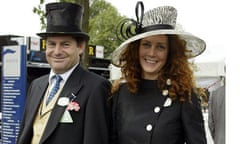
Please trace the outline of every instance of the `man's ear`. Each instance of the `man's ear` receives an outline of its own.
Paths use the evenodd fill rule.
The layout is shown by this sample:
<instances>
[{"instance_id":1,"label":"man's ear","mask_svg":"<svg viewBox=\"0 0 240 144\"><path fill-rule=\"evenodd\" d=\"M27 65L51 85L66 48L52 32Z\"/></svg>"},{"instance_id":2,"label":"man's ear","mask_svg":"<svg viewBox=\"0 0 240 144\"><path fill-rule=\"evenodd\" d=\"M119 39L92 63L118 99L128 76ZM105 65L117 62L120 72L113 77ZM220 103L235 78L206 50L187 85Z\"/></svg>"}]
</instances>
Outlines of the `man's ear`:
<instances>
[{"instance_id":1,"label":"man's ear","mask_svg":"<svg viewBox=\"0 0 240 144\"><path fill-rule=\"evenodd\" d=\"M83 54L86 47L86 42L84 41L80 43L79 42L80 54Z\"/></svg>"}]
</instances>

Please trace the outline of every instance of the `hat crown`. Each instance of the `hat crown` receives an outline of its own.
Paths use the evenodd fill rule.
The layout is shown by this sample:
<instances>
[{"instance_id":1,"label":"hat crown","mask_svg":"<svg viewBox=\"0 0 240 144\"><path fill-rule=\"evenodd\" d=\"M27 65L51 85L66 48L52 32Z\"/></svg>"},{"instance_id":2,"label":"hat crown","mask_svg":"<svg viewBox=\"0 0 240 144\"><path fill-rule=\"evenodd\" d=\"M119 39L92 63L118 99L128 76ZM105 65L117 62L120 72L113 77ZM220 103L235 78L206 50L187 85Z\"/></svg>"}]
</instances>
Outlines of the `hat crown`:
<instances>
[{"instance_id":1,"label":"hat crown","mask_svg":"<svg viewBox=\"0 0 240 144\"><path fill-rule=\"evenodd\" d=\"M157 30L171 30L175 28L177 16L177 11L174 7L170 6L163 6L156 8L155 8L144 13L144 6L143 4L140 0L136 5L135 12L136 16L136 20L127 18L121 21L118 25L116 29L116 35L119 40L123 41L131 37L142 33L149 32Z\"/></svg>"},{"instance_id":2,"label":"hat crown","mask_svg":"<svg viewBox=\"0 0 240 144\"><path fill-rule=\"evenodd\" d=\"M82 38L87 41L89 40L89 38L88 34L82 31L81 28L82 20L84 9L81 5L76 4L68 2L53 2L55 3L50 3L46 5L46 13L47 23L46 32L41 33L37 33L37 35L41 37L45 37L53 35L69 35L77 37Z\"/></svg>"},{"instance_id":3,"label":"hat crown","mask_svg":"<svg viewBox=\"0 0 240 144\"><path fill-rule=\"evenodd\" d=\"M177 15L177 11L174 7L170 6L164 6L156 8L155 8L144 13L142 24L144 28L145 27L155 25L169 25L175 28L176 24Z\"/></svg>"},{"instance_id":4,"label":"hat crown","mask_svg":"<svg viewBox=\"0 0 240 144\"><path fill-rule=\"evenodd\" d=\"M83 14L83 8L81 5L77 5L77 4L62 2L64 3L50 3L46 5L46 11L47 23L47 27L46 31L49 32L81 32L81 22Z\"/></svg>"}]
</instances>

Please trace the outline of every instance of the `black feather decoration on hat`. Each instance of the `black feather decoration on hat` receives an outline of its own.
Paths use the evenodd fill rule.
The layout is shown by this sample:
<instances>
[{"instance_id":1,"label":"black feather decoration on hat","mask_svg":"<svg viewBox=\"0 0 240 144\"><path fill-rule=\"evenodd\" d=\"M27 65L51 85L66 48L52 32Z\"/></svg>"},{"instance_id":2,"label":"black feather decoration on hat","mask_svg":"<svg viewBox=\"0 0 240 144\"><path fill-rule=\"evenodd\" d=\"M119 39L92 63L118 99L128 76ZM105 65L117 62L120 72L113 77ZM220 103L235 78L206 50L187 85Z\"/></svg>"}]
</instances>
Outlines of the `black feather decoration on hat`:
<instances>
[{"instance_id":1,"label":"black feather decoration on hat","mask_svg":"<svg viewBox=\"0 0 240 144\"><path fill-rule=\"evenodd\" d=\"M116 28L116 34L117 38L121 41L124 41L128 39L137 34L141 33L142 28L142 24L144 11L144 7L143 2L139 1L140 2L137 2L135 10L136 14L137 20L127 18L120 21ZM139 15L140 13L140 17Z\"/></svg>"},{"instance_id":2,"label":"black feather decoration on hat","mask_svg":"<svg viewBox=\"0 0 240 144\"><path fill-rule=\"evenodd\" d=\"M126 19L121 20L117 26L116 31L116 35L118 39L118 40L122 41L122 42L135 35L136 35L136 31L137 23L135 20L126 18Z\"/></svg>"}]
</instances>

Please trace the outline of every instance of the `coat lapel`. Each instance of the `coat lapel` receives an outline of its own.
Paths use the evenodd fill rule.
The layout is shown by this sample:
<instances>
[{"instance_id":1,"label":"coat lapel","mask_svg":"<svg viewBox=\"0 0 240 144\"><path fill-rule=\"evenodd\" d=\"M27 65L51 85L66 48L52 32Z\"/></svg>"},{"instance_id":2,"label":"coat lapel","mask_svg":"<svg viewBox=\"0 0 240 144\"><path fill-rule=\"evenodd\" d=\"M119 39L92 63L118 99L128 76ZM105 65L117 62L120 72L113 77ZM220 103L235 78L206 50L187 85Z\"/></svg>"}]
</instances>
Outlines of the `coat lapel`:
<instances>
[{"instance_id":1,"label":"coat lapel","mask_svg":"<svg viewBox=\"0 0 240 144\"><path fill-rule=\"evenodd\" d=\"M72 94L77 95L82 87L83 87L82 76L81 76L84 71L80 66L79 66L75 68L75 69L68 79L61 92L58 99L62 97L68 97L70 98ZM49 137L56 127L60 120L66 108L66 106L60 106L57 104L58 100L57 100L55 105L50 116L42 137L40 141L40 143L42 143Z\"/></svg>"},{"instance_id":2,"label":"coat lapel","mask_svg":"<svg viewBox=\"0 0 240 144\"><path fill-rule=\"evenodd\" d=\"M48 83L48 76L45 76L45 78L43 78L43 80L38 83L40 83L38 88L33 90L32 92L34 95L33 94L30 103L29 101L30 105L30 110L29 115L30 113L29 119L30 121L34 121L36 114L38 111L38 109L42 101L43 96L44 97L46 89L47 89Z\"/></svg>"},{"instance_id":3,"label":"coat lapel","mask_svg":"<svg viewBox=\"0 0 240 144\"><path fill-rule=\"evenodd\" d=\"M36 114L37 114L39 106L41 103L42 98L48 85L48 74L37 81L34 81L40 84L36 87L34 87L32 86L36 84L34 84L29 87L29 91L27 92L30 92L31 97L27 97L26 101L27 100L25 108L25 114L28 118L22 121L24 121L24 126L22 130L22 137L19 137L19 142L22 143L30 143L31 138L29 138L29 135L32 135L33 122L34 122Z\"/></svg>"}]
</instances>

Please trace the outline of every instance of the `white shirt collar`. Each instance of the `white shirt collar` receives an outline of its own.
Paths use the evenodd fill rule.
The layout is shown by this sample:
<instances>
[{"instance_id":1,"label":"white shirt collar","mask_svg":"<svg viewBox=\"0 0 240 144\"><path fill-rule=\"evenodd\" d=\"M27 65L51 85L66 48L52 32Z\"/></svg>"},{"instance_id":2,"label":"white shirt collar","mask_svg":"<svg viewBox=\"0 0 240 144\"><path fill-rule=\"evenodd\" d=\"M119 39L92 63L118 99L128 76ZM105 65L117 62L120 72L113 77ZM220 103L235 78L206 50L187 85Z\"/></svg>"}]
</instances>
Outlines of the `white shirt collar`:
<instances>
[{"instance_id":1,"label":"white shirt collar","mask_svg":"<svg viewBox=\"0 0 240 144\"><path fill-rule=\"evenodd\" d=\"M61 84L63 82L64 85L65 83L71 74L72 72L78 64L77 64L75 65L71 68L71 69L66 72L62 74L59 75L62 77L62 81ZM51 69L49 77L49 84L52 84L53 80L52 81L53 76L57 75L55 74L57 73L54 73L52 69Z\"/></svg>"}]
</instances>

